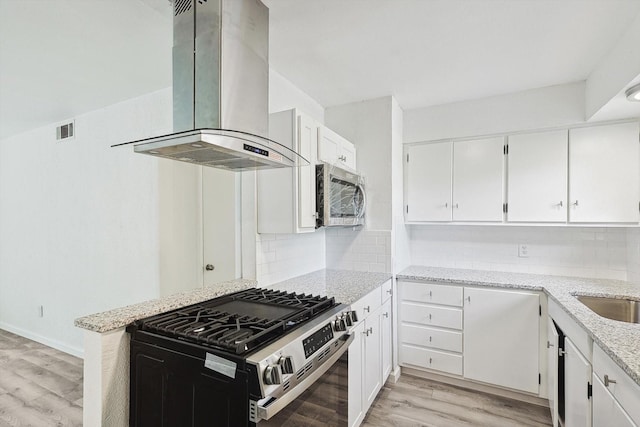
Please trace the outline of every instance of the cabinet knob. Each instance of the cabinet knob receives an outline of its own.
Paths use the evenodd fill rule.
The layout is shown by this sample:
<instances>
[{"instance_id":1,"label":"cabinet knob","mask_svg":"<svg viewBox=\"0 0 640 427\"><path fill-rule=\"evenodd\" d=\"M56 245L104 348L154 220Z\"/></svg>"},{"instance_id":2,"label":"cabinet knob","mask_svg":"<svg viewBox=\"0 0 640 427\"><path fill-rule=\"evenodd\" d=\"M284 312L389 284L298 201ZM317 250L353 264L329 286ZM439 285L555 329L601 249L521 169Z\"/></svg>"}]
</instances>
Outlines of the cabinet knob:
<instances>
[{"instance_id":1,"label":"cabinet knob","mask_svg":"<svg viewBox=\"0 0 640 427\"><path fill-rule=\"evenodd\" d=\"M429 314L428 318L430 319L428 320L432 320L432 314Z\"/></svg>"},{"instance_id":2,"label":"cabinet knob","mask_svg":"<svg viewBox=\"0 0 640 427\"><path fill-rule=\"evenodd\" d=\"M383 313L383 316L386 318L390 317L389 316L389 314L390 313L387 312Z\"/></svg>"},{"instance_id":3,"label":"cabinet knob","mask_svg":"<svg viewBox=\"0 0 640 427\"><path fill-rule=\"evenodd\" d=\"M552 342L547 341L547 348L554 347L554 344L550 343Z\"/></svg>"},{"instance_id":4,"label":"cabinet knob","mask_svg":"<svg viewBox=\"0 0 640 427\"><path fill-rule=\"evenodd\" d=\"M215 269L214 265L210 264L207 264L205 267L206 271L213 271Z\"/></svg>"},{"instance_id":5,"label":"cabinet knob","mask_svg":"<svg viewBox=\"0 0 640 427\"><path fill-rule=\"evenodd\" d=\"M459 207L458 203L456 203L452 206L457 209L459 208Z\"/></svg>"},{"instance_id":6,"label":"cabinet knob","mask_svg":"<svg viewBox=\"0 0 640 427\"><path fill-rule=\"evenodd\" d=\"M471 297L469 295L467 298L468 303L472 302L471 301Z\"/></svg>"},{"instance_id":7,"label":"cabinet knob","mask_svg":"<svg viewBox=\"0 0 640 427\"><path fill-rule=\"evenodd\" d=\"M363 311L366 311L368 314L370 311L370 306L367 306L363 308Z\"/></svg>"},{"instance_id":8,"label":"cabinet knob","mask_svg":"<svg viewBox=\"0 0 640 427\"><path fill-rule=\"evenodd\" d=\"M615 380L610 379L608 375L605 374L604 377L604 384L607 388L609 385L610 384L614 384L618 382Z\"/></svg>"},{"instance_id":9,"label":"cabinet knob","mask_svg":"<svg viewBox=\"0 0 640 427\"><path fill-rule=\"evenodd\" d=\"M444 207L447 208L448 208L448 202L445 202Z\"/></svg>"},{"instance_id":10,"label":"cabinet knob","mask_svg":"<svg viewBox=\"0 0 640 427\"><path fill-rule=\"evenodd\" d=\"M572 204L573 206L578 207L578 200L577 200L573 203Z\"/></svg>"},{"instance_id":11,"label":"cabinet knob","mask_svg":"<svg viewBox=\"0 0 640 427\"><path fill-rule=\"evenodd\" d=\"M562 207L563 207L563 201L560 201L557 205L557 206Z\"/></svg>"}]
</instances>

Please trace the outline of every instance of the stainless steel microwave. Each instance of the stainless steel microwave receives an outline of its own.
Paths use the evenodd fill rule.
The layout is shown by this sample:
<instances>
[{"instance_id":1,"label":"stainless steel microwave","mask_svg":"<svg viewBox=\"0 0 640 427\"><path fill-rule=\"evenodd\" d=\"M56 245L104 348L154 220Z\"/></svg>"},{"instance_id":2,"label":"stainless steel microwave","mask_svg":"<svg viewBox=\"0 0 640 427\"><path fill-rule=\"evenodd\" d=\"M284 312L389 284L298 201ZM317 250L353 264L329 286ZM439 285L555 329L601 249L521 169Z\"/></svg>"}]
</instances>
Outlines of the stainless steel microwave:
<instances>
[{"instance_id":1,"label":"stainless steel microwave","mask_svg":"<svg viewBox=\"0 0 640 427\"><path fill-rule=\"evenodd\" d=\"M355 226L364 224L366 200L363 178L359 175L328 164L317 164L316 169L316 205L317 211L316 228L324 226Z\"/></svg>"}]
</instances>

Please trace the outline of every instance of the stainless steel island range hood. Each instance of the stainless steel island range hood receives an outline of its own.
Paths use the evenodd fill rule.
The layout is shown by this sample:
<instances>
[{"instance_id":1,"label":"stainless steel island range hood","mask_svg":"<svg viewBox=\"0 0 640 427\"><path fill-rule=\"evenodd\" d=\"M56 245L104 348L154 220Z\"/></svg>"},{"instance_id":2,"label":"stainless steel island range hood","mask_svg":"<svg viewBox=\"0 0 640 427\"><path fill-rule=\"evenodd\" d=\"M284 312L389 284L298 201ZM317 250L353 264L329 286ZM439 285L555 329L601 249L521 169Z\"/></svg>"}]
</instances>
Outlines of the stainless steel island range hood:
<instances>
[{"instance_id":1,"label":"stainless steel island range hood","mask_svg":"<svg viewBox=\"0 0 640 427\"><path fill-rule=\"evenodd\" d=\"M307 165L308 161L289 148L267 138L268 132L268 87L269 71L268 62L269 10L260 0L173 0L173 121L174 133L132 142L135 152L212 167L238 171L287 167Z\"/></svg>"}]
</instances>

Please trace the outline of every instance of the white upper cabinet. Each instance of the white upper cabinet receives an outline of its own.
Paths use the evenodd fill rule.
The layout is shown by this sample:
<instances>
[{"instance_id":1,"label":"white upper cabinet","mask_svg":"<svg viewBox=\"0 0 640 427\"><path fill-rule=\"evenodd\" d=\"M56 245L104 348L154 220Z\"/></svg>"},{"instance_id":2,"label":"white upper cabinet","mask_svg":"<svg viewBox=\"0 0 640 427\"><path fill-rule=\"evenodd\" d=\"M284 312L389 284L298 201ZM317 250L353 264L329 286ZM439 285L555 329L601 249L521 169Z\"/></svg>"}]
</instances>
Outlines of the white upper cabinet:
<instances>
[{"instance_id":1,"label":"white upper cabinet","mask_svg":"<svg viewBox=\"0 0 640 427\"><path fill-rule=\"evenodd\" d=\"M552 131L508 136L508 160L507 193L508 211L507 216L508 222L567 222L567 176L568 154L568 130Z\"/></svg>"},{"instance_id":2,"label":"white upper cabinet","mask_svg":"<svg viewBox=\"0 0 640 427\"><path fill-rule=\"evenodd\" d=\"M311 163L309 165L297 167L267 170L257 171L257 203L258 233L299 233L315 231L316 214L315 166L317 159L317 124L314 120L295 109L270 114L270 138L296 151Z\"/></svg>"},{"instance_id":3,"label":"white upper cabinet","mask_svg":"<svg viewBox=\"0 0 640 427\"><path fill-rule=\"evenodd\" d=\"M638 122L626 123L573 129L569 130L569 222L576 223L637 223L639 219L640 185L640 176L639 172L640 154L638 136Z\"/></svg>"},{"instance_id":4,"label":"white upper cabinet","mask_svg":"<svg viewBox=\"0 0 640 427\"><path fill-rule=\"evenodd\" d=\"M503 218L503 187L504 137L453 142L453 221L492 221L501 222Z\"/></svg>"},{"instance_id":5,"label":"white upper cabinet","mask_svg":"<svg viewBox=\"0 0 640 427\"><path fill-rule=\"evenodd\" d=\"M346 169L356 170L356 148L353 144L333 131L323 126L318 126L318 160Z\"/></svg>"},{"instance_id":6,"label":"white upper cabinet","mask_svg":"<svg viewBox=\"0 0 640 427\"><path fill-rule=\"evenodd\" d=\"M446 142L436 143L407 146L405 152L406 183L405 188L405 209L406 221L452 221L451 204L452 164L452 142Z\"/></svg>"}]
</instances>

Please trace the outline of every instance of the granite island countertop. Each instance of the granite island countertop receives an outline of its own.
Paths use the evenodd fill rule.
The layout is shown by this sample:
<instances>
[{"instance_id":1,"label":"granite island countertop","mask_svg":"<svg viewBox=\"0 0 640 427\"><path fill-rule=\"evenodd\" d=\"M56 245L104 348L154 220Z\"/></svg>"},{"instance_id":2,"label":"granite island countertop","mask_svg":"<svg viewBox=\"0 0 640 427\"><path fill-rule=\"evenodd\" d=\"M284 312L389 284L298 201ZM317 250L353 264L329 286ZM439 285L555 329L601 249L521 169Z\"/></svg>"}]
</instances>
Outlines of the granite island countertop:
<instances>
[{"instance_id":1,"label":"granite island countertop","mask_svg":"<svg viewBox=\"0 0 640 427\"><path fill-rule=\"evenodd\" d=\"M76 327L99 333L104 333L124 327L140 319L214 298L253 287L261 287L286 291L332 297L339 303L350 304L393 277L390 273L373 273L365 272L327 269L318 271L266 286L261 286L257 281L240 279L223 282L189 291L183 292L165 297L78 318L74 323Z\"/></svg>"},{"instance_id":2,"label":"granite island countertop","mask_svg":"<svg viewBox=\"0 0 640 427\"><path fill-rule=\"evenodd\" d=\"M640 286L625 281L516 273L417 266L410 266L397 275L397 280L408 280L433 281L466 285L535 290L544 292L564 309L613 360L640 386L640 325L612 320L599 316L576 299L574 295L603 296L617 298L627 298L640 301Z\"/></svg>"}]
</instances>

